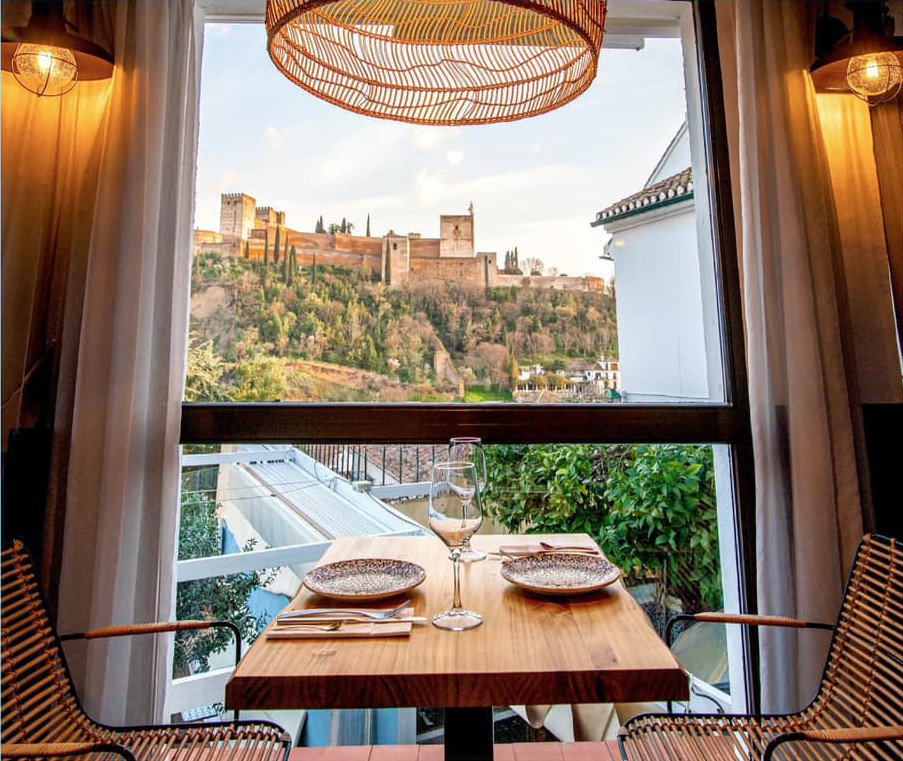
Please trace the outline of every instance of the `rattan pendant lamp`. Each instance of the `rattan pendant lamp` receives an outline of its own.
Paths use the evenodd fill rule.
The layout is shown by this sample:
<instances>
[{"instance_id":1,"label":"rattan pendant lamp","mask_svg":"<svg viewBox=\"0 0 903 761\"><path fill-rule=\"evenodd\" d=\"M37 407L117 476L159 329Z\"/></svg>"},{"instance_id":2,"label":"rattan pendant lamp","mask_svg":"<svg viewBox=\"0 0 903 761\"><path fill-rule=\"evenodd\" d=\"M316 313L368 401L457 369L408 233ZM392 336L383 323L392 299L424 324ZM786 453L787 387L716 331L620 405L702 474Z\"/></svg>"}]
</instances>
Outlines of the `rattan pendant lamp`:
<instances>
[{"instance_id":1,"label":"rattan pendant lamp","mask_svg":"<svg viewBox=\"0 0 903 761\"><path fill-rule=\"evenodd\" d=\"M592 83L596 73L606 11L605 0L268 0L266 19L268 53L279 70L293 82L318 97L355 112L375 117L428 125L469 125L511 121L541 114L561 106L578 96Z\"/></svg>"}]
</instances>

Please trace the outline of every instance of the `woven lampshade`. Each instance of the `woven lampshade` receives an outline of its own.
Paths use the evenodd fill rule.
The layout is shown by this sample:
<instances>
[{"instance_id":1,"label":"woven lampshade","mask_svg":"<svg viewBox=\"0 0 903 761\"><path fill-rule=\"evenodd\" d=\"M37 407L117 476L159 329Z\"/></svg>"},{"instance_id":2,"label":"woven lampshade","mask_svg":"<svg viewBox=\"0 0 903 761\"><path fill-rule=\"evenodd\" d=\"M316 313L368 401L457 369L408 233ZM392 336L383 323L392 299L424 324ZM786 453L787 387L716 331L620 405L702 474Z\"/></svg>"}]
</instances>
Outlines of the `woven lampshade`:
<instances>
[{"instance_id":1,"label":"woven lampshade","mask_svg":"<svg viewBox=\"0 0 903 761\"><path fill-rule=\"evenodd\" d=\"M586 89L595 77L606 10L605 0L315 0L268 0L266 19L269 55L286 77L318 97L355 112L376 117L429 125L483 124L516 120L541 114L567 103Z\"/></svg>"}]
</instances>

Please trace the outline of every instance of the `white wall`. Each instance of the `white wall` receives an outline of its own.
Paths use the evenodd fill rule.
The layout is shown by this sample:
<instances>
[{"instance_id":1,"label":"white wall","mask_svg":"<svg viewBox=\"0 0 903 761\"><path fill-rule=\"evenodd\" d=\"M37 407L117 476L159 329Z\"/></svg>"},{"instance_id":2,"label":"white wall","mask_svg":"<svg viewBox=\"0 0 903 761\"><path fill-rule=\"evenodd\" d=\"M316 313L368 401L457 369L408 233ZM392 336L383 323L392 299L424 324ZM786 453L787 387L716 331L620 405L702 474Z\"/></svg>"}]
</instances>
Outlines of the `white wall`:
<instances>
[{"instance_id":1,"label":"white wall","mask_svg":"<svg viewBox=\"0 0 903 761\"><path fill-rule=\"evenodd\" d=\"M617 242L610 249L615 262L617 302L617 318L622 391L627 401L709 400L709 394L703 312L695 218L693 201L689 200L607 225Z\"/></svg>"}]
</instances>

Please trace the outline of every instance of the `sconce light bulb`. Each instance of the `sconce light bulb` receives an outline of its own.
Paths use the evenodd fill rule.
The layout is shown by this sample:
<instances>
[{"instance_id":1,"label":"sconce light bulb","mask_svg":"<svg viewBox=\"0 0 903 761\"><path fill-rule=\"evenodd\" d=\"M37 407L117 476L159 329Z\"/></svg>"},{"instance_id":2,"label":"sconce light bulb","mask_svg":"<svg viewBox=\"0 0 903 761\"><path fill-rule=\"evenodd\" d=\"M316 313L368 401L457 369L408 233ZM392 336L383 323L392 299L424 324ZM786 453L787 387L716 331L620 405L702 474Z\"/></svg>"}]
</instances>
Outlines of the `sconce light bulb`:
<instances>
[{"instance_id":1,"label":"sconce light bulb","mask_svg":"<svg viewBox=\"0 0 903 761\"><path fill-rule=\"evenodd\" d=\"M56 96L63 95L74 87L78 78L78 67L73 53L63 48L27 43L22 43L17 47L12 59L12 70L16 79L23 87L39 96Z\"/></svg>"},{"instance_id":2,"label":"sconce light bulb","mask_svg":"<svg viewBox=\"0 0 903 761\"><path fill-rule=\"evenodd\" d=\"M892 99L899 93L903 82L903 70L897 57L892 51L852 57L847 65L847 84L857 96L873 105Z\"/></svg>"}]
</instances>

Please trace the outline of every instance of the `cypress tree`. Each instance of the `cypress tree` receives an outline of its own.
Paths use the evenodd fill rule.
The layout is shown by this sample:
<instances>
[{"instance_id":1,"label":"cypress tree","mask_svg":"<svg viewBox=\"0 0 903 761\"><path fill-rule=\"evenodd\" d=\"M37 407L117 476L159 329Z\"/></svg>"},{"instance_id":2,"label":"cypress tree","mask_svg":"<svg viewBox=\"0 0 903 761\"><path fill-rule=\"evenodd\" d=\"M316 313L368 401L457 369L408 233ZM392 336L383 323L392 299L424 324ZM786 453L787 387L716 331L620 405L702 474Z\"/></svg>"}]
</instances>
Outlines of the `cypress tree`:
<instances>
[{"instance_id":1,"label":"cypress tree","mask_svg":"<svg viewBox=\"0 0 903 761\"><path fill-rule=\"evenodd\" d=\"M279 261L280 251L280 228L277 224L275 234L275 239L273 251L274 257L274 265L278 265Z\"/></svg>"},{"instance_id":2,"label":"cypress tree","mask_svg":"<svg viewBox=\"0 0 903 761\"><path fill-rule=\"evenodd\" d=\"M249 240L246 240L245 243L244 254L244 258L247 260L251 259L250 258Z\"/></svg>"},{"instance_id":3,"label":"cypress tree","mask_svg":"<svg viewBox=\"0 0 903 761\"><path fill-rule=\"evenodd\" d=\"M370 215L368 213L367 217L366 228L366 237L371 237L370 219Z\"/></svg>"},{"instance_id":4,"label":"cypress tree","mask_svg":"<svg viewBox=\"0 0 903 761\"><path fill-rule=\"evenodd\" d=\"M287 230L285 234L285 239L283 253L283 257L287 259L289 255L289 238Z\"/></svg>"},{"instance_id":5,"label":"cypress tree","mask_svg":"<svg viewBox=\"0 0 903 761\"><path fill-rule=\"evenodd\" d=\"M343 217L342 220L340 230L341 233L347 233L347 222L345 217Z\"/></svg>"},{"instance_id":6,"label":"cypress tree","mask_svg":"<svg viewBox=\"0 0 903 761\"><path fill-rule=\"evenodd\" d=\"M295 272L297 267L297 263L296 250L294 245L291 246L289 261L289 285L293 284Z\"/></svg>"}]
</instances>

